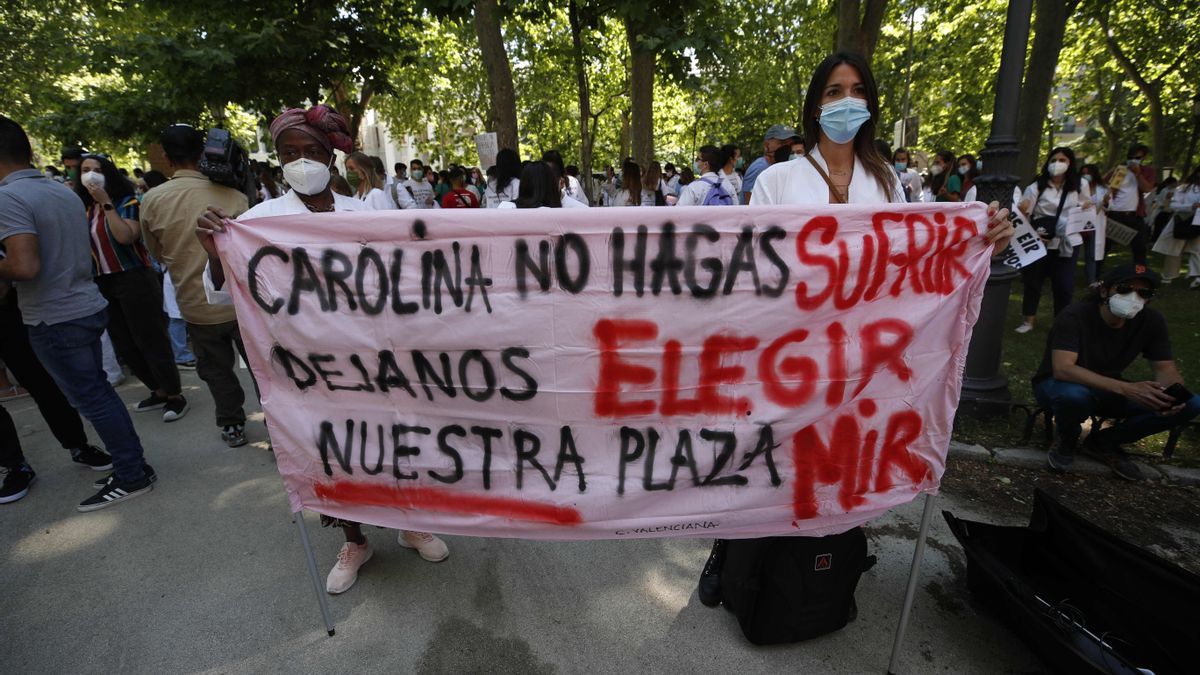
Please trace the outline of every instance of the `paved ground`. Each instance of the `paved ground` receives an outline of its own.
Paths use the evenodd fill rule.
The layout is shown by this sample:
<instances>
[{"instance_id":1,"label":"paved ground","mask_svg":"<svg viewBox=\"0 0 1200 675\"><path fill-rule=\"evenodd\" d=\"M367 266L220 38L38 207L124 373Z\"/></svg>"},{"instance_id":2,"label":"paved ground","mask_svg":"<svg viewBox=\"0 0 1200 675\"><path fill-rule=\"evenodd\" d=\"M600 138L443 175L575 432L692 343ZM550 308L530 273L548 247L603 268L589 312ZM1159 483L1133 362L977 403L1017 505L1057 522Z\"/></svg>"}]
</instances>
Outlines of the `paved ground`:
<instances>
[{"instance_id":1,"label":"paved ground","mask_svg":"<svg viewBox=\"0 0 1200 675\"><path fill-rule=\"evenodd\" d=\"M879 565L865 574L858 590L859 619L841 632L802 644L760 649L747 644L729 613L700 605L693 588L709 542L677 539L564 543L447 537L452 557L436 566L397 546L392 531L371 528L367 534L378 549L351 592L331 599L338 635L326 637L273 457L261 447L225 448L212 421L212 402L193 373L183 377L193 406L185 420L165 425L151 412L135 418L160 480L153 494L89 515L74 510L99 474L76 467L56 444L29 399L8 404L39 478L28 498L0 508L0 673L212 672L235 673L418 672L422 673L795 672L883 673L886 669L920 514L919 502L897 510L867 528ZM965 558L939 516L935 520L900 673L1030 673L1044 669L1017 639L965 593ZM331 566L340 543L339 533L322 529L308 516L322 574ZM972 519L990 519L950 493L937 505ZM119 388L128 403L145 393L139 385ZM260 415L248 430L253 441L265 438Z\"/></svg>"}]
</instances>

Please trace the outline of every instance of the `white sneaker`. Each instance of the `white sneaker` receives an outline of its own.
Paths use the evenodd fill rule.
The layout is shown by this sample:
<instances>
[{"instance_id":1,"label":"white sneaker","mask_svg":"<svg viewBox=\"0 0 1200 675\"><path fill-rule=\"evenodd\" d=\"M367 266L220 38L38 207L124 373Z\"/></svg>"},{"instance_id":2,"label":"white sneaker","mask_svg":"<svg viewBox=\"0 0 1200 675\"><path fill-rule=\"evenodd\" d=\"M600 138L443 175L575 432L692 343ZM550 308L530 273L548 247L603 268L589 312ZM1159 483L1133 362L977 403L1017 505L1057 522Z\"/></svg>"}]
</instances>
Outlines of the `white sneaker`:
<instances>
[{"instance_id":1,"label":"white sneaker","mask_svg":"<svg viewBox=\"0 0 1200 675\"><path fill-rule=\"evenodd\" d=\"M1193 277L1189 285L1189 289L1195 290L1196 289L1200 289L1200 277Z\"/></svg>"},{"instance_id":2,"label":"white sneaker","mask_svg":"<svg viewBox=\"0 0 1200 675\"><path fill-rule=\"evenodd\" d=\"M1033 330L1033 324L1023 323L1015 329L1015 332L1019 334L1024 334L1029 332Z\"/></svg>"},{"instance_id":3,"label":"white sneaker","mask_svg":"<svg viewBox=\"0 0 1200 675\"><path fill-rule=\"evenodd\" d=\"M398 538L398 543L405 548L416 549L422 558L430 562L439 562L445 560L449 554L448 548L442 540L434 535L425 532L409 531L401 531Z\"/></svg>"},{"instance_id":4,"label":"white sneaker","mask_svg":"<svg viewBox=\"0 0 1200 675\"><path fill-rule=\"evenodd\" d=\"M338 561L327 577L327 592L331 594L339 594L349 589L356 581L359 568L371 558L373 551L370 547L369 542L365 541L362 545L346 542L342 547L338 555Z\"/></svg>"}]
</instances>

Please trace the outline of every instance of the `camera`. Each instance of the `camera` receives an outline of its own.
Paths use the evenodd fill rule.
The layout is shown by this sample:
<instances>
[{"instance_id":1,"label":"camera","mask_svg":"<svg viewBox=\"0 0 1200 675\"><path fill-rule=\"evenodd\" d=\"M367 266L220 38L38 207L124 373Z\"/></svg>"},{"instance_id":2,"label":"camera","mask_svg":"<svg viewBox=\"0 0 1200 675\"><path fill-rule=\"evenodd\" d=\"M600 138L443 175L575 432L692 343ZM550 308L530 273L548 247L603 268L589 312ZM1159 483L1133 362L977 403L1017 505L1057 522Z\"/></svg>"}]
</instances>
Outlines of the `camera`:
<instances>
[{"instance_id":1,"label":"camera","mask_svg":"<svg viewBox=\"0 0 1200 675\"><path fill-rule=\"evenodd\" d=\"M249 172L248 155L226 129L214 128L208 132L202 157L199 163L199 170L213 182L240 190L245 186Z\"/></svg>"}]
</instances>

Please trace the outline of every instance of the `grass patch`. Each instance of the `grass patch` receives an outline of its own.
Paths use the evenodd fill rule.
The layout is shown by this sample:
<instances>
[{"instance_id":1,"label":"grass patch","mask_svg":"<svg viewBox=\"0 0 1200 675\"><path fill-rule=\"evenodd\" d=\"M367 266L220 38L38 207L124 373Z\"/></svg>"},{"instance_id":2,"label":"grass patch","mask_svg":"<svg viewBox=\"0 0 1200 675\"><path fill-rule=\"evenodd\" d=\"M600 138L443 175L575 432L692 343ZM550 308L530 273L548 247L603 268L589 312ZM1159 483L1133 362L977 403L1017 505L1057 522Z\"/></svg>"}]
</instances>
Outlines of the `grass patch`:
<instances>
[{"instance_id":1,"label":"grass patch","mask_svg":"<svg viewBox=\"0 0 1200 675\"><path fill-rule=\"evenodd\" d=\"M1043 357L1049 331L1053 323L1053 308L1049 280L1045 285L1034 329L1025 335L1013 332L1021 322L1022 282L1018 279L1013 282L1008 305L1008 314L1004 327L1002 371L1009 379L1009 387L1014 403L1035 404L1030 382ZM1186 383L1194 391L1200 389L1200 380L1189 379L1189 370L1200 378L1200 314L1196 311L1200 302L1200 291L1188 290L1186 278L1181 277L1161 287L1151 305L1166 316L1173 352ZM984 419L964 414L955 419L954 440L990 447L1015 447L1021 445L1025 415L1015 409L1007 417L1000 415ZM1184 465L1200 465L1200 432L1188 429L1184 432L1175 448L1174 461ZM1165 432L1141 440L1129 449L1136 452L1160 456L1169 435ZM1145 359L1139 357L1123 374L1130 381L1150 379L1150 369ZM1105 270L1132 261L1127 249L1105 256ZM1075 300L1081 300L1088 293L1082 263L1077 267ZM1153 269L1162 270L1162 255L1151 254L1150 264ZM1039 420L1033 442L1040 442L1042 430Z\"/></svg>"}]
</instances>

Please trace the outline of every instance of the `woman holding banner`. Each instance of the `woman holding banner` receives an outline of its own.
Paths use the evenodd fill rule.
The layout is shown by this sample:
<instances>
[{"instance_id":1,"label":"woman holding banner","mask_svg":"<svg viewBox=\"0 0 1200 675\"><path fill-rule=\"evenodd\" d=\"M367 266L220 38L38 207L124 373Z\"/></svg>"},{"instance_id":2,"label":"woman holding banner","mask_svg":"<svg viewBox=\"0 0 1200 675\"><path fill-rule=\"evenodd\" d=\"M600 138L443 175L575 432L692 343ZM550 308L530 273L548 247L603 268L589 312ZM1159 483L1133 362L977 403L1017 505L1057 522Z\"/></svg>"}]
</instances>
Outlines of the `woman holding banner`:
<instances>
[{"instance_id":1,"label":"woman holding banner","mask_svg":"<svg viewBox=\"0 0 1200 675\"><path fill-rule=\"evenodd\" d=\"M283 215L359 210L371 210L370 203L333 193L330 184L334 147L348 153L353 146L344 118L332 108L320 104L307 110L289 108L271 123L270 129L283 171L291 189L280 198L261 203L239 217L245 219ZM327 593L338 594L347 590L355 583L359 568L369 560L373 553L359 523L321 514L322 526L342 528L346 540L338 554L338 561L327 577ZM219 209L211 207L198 219L197 236L209 256L209 264L203 275L210 304L231 304L230 293L218 290L224 286L224 275L211 234L223 230L222 221L228 216ZM438 562L449 556L448 548L440 538L428 533L402 530L398 539L401 546L414 549L427 561Z\"/></svg>"},{"instance_id":2,"label":"woman holding banner","mask_svg":"<svg viewBox=\"0 0 1200 675\"><path fill-rule=\"evenodd\" d=\"M870 204L903 203L907 201L895 172L875 147L874 140L879 111L878 90L869 66L859 55L838 52L829 56L818 66L808 87L803 108L804 146L810 150L800 159L772 164L759 175L749 205L820 204ZM699 582L698 593L700 601L708 607L722 603L720 575L728 542L717 540L703 569ZM985 237L996 253L1003 252L1015 230L1008 219L1008 211L994 202L988 207L989 223Z\"/></svg>"}]
</instances>

